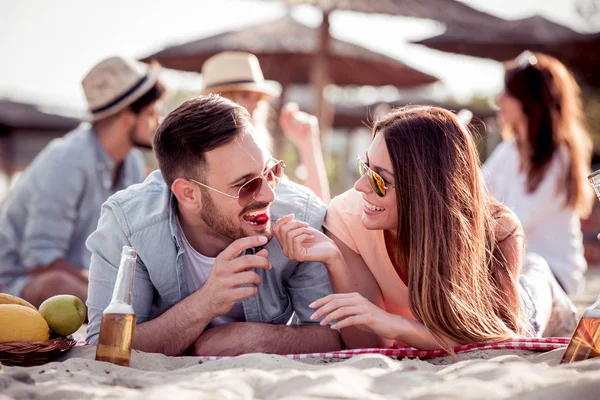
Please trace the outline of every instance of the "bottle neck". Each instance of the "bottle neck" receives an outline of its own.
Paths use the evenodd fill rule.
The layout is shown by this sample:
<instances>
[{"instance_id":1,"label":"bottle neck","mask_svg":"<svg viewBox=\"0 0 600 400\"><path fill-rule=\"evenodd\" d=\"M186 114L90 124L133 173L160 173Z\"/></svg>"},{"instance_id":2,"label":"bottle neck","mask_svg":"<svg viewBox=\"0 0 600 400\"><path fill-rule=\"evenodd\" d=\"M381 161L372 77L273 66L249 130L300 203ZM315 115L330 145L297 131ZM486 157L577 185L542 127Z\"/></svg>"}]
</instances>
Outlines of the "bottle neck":
<instances>
[{"instance_id":1,"label":"bottle neck","mask_svg":"<svg viewBox=\"0 0 600 400\"><path fill-rule=\"evenodd\" d=\"M600 295L593 304L589 307L588 308L588 309L592 310L590 309L596 310L600 312Z\"/></svg>"},{"instance_id":2,"label":"bottle neck","mask_svg":"<svg viewBox=\"0 0 600 400\"><path fill-rule=\"evenodd\" d=\"M586 308L582 316L584 318L600 318L600 295L597 300L590 306Z\"/></svg>"},{"instance_id":3,"label":"bottle neck","mask_svg":"<svg viewBox=\"0 0 600 400\"><path fill-rule=\"evenodd\" d=\"M136 256L123 255L121 258L116 281L111 302L111 305L115 304L119 304L132 306L133 300L134 277L136 262Z\"/></svg>"}]
</instances>

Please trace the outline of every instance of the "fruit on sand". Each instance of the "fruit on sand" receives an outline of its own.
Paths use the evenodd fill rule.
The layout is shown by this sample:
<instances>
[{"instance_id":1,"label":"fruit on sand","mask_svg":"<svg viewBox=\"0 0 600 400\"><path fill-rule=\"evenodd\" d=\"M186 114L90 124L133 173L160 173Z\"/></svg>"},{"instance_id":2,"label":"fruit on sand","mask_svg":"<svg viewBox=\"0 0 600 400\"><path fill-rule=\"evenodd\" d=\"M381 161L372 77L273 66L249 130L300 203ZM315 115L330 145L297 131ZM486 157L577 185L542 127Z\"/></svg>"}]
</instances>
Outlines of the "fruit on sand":
<instances>
[{"instance_id":1,"label":"fruit on sand","mask_svg":"<svg viewBox=\"0 0 600 400\"><path fill-rule=\"evenodd\" d=\"M86 308L82 300L75 296L69 295L58 295L50 298L43 302L39 307L39 311L48 324L51 330L56 334L60 336L67 336L78 330L84 322L86 314Z\"/></svg>"},{"instance_id":2,"label":"fruit on sand","mask_svg":"<svg viewBox=\"0 0 600 400\"><path fill-rule=\"evenodd\" d=\"M25 300L15 296L8 294L4 293L0 293L0 304L15 304L20 305L31 308L34 310L38 310L33 305Z\"/></svg>"},{"instance_id":3,"label":"fruit on sand","mask_svg":"<svg viewBox=\"0 0 600 400\"><path fill-rule=\"evenodd\" d=\"M33 342L34 341L44 341L49 339L49 327L45 320L37 310L25 306L14 304L0 304L0 343L15 341Z\"/></svg>"}]
</instances>

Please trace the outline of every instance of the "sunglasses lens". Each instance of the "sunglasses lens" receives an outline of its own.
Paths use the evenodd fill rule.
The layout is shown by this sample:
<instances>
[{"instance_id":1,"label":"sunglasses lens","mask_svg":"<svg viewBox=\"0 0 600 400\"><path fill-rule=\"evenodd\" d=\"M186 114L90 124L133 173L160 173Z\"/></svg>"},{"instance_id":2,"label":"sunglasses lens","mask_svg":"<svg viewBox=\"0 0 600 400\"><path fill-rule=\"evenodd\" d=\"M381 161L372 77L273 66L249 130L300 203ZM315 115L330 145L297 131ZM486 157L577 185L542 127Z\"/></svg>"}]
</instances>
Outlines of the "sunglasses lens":
<instances>
[{"instance_id":1,"label":"sunglasses lens","mask_svg":"<svg viewBox=\"0 0 600 400\"><path fill-rule=\"evenodd\" d=\"M269 170L267 171L266 176L265 175L267 181L272 188L276 187L283 175L284 169L284 165L282 161L281 161L276 164Z\"/></svg>"},{"instance_id":2,"label":"sunglasses lens","mask_svg":"<svg viewBox=\"0 0 600 400\"><path fill-rule=\"evenodd\" d=\"M256 177L245 184L240 188L239 193L239 199L238 199L240 206L244 207L252 203L258 195L261 189L263 180L261 177Z\"/></svg>"},{"instance_id":3,"label":"sunglasses lens","mask_svg":"<svg viewBox=\"0 0 600 400\"><path fill-rule=\"evenodd\" d=\"M371 171L370 170L368 174L369 180L373 189L378 196L383 197L385 194L386 188L385 190L385 185L383 179L380 175L375 172Z\"/></svg>"},{"instance_id":4,"label":"sunglasses lens","mask_svg":"<svg viewBox=\"0 0 600 400\"><path fill-rule=\"evenodd\" d=\"M358 157L357 161L359 172L361 177L366 174L368 178L370 185L375 193L382 198L385 194L385 185L383 180L381 176L368 168L362 160Z\"/></svg>"}]
</instances>

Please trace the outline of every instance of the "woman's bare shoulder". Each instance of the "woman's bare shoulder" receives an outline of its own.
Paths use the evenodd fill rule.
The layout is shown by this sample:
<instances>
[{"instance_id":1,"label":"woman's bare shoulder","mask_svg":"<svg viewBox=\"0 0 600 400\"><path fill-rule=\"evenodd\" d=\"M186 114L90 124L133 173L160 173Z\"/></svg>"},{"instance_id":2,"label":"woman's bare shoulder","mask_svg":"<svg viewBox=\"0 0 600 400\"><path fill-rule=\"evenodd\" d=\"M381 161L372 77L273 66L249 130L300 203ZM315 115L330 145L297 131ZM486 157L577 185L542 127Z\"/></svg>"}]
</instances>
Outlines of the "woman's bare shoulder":
<instances>
[{"instance_id":1,"label":"woman's bare shoulder","mask_svg":"<svg viewBox=\"0 0 600 400\"><path fill-rule=\"evenodd\" d=\"M496 222L495 233L497 243L500 243L506 240L510 237L520 237L524 236L523 228L515 213L504 205L498 204L493 212L493 216Z\"/></svg>"}]
</instances>

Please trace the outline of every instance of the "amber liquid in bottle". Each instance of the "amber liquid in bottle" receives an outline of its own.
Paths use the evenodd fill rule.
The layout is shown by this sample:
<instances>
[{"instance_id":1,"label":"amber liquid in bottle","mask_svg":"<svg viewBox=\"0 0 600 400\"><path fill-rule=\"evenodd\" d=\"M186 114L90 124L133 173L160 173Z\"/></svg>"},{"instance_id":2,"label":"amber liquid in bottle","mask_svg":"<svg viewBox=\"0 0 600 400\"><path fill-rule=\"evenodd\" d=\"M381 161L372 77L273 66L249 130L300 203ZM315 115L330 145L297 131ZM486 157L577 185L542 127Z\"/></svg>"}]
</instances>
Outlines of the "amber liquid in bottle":
<instances>
[{"instance_id":1,"label":"amber liquid in bottle","mask_svg":"<svg viewBox=\"0 0 600 400\"><path fill-rule=\"evenodd\" d=\"M585 311L561 359L561 363L570 363L600 356L600 296L595 303Z\"/></svg>"},{"instance_id":2,"label":"amber liquid in bottle","mask_svg":"<svg viewBox=\"0 0 600 400\"><path fill-rule=\"evenodd\" d=\"M135 314L103 314L96 355L96 360L109 362L123 366L130 366L131 348L135 326Z\"/></svg>"},{"instance_id":3,"label":"amber liquid in bottle","mask_svg":"<svg viewBox=\"0 0 600 400\"><path fill-rule=\"evenodd\" d=\"M104 311L101 323L95 360L100 361L104 361L123 366L130 366L131 348L133 340L136 321L135 313L132 306L133 296L133 288L136 259L137 255L135 249L123 245L122 255L112 299L109 305Z\"/></svg>"},{"instance_id":4,"label":"amber liquid in bottle","mask_svg":"<svg viewBox=\"0 0 600 400\"><path fill-rule=\"evenodd\" d=\"M600 296L593 305L586 309L575 331L561 360L561 363L570 363L600 356ZM598 198L600 201L600 170L597 170L587 177Z\"/></svg>"}]
</instances>

